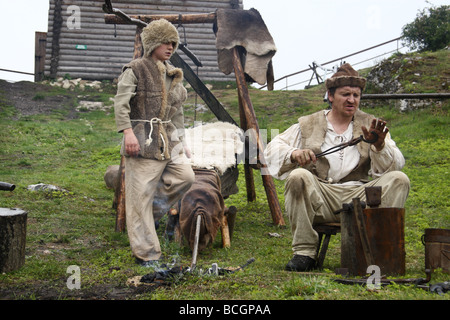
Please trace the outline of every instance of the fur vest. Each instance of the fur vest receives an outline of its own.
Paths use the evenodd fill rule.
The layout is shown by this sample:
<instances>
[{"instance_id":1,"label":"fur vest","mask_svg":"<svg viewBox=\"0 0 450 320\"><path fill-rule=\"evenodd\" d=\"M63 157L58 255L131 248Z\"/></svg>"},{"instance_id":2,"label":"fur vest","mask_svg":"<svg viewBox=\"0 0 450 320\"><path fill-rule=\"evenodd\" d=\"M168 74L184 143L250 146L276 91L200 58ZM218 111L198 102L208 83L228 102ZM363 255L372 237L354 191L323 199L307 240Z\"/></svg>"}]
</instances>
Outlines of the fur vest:
<instances>
[{"instance_id":1,"label":"fur vest","mask_svg":"<svg viewBox=\"0 0 450 320\"><path fill-rule=\"evenodd\" d=\"M311 149L316 154L322 152L321 147L324 142L327 129L327 122L325 113L322 110L313 114L299 118L299 122L301 130L301 149ZM345 177L340 181L332 181L335 183L341 183L349 181L369 180L370 161L369 152L370 145L366 143L358 143L357 147L360 157L358 165ZM358 137L363 134L361 126L365 126L369 129L373 118L373 116L359 110L354 114L353 125L353 138ZM313 162L305 168L322 180L328 181L328 173L330 166L326 157L320 157L315 164Z\"/></svg>"},{"instance_id":2,"label":"fur vest","mask_svg":"<svg viewBox=\"0 0 450 320\"><path fill-rule=\"evenodd\" d=\"M138 139L141 149L138 156L145 158L161 160L170 159L174 156L171 151L175 151L178 155L184 152L181 146L174 148L181 143L180 138L183 134L184 124L183 102L186 100L187 94L186 90L182 84L183 76L183 71L168 64L144 57L144 58L137 59L124 66L123 70L130 67L138 80L136 91L136 95L130 100L130 117L133 131ZM166 75L170 83L169 87L166 84ZM124 146L121 153L125 155Z\"/></svg>"}]
</instances>

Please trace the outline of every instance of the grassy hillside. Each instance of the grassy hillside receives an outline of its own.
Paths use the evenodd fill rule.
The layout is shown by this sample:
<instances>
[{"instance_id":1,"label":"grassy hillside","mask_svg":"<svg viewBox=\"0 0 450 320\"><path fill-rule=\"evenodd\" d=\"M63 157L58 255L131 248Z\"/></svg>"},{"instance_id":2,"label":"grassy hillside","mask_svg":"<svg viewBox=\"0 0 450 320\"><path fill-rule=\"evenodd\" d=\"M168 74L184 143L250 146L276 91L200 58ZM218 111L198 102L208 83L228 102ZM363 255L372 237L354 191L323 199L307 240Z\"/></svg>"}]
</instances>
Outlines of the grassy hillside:
<instances>
[{"instance_id":1,"label":"grassy hillside","mask_svg":"<svg viewBox=\"0 0 450 320\"><path fill-rule=\"evenodd\" d=\"M228 206L235 205L238 211L231 249L221 249L220 234L212 246L199 254L198 263L205 270L215 262L222 268L240 266L253 256L256 261L243 271L219 277L193 274L174 281L171 285L134 287L127 285L127 279L147 274L149 270L135 265L129 247L127 235L114 232L115 213L112 208L113 192L105 187L103 175L108 165L119 164L119 147L121 136L115 132L114 116L111 111L74 110L80 100L102 101L111 106L110 98L114 96L114 86L104 85L102 91L91 89L70 91L45 85L24 83L11 86L0 80L0 180L17 185L13 192L0 191L0 207L22 208L28 212L26 263L20 270L0 275L0 299L206 299L221 300L236 299L281 300L314 299L320 300L449 299L411 286L391 285L374 292L360 286L336 284L334 271L340 264L340 235L333 236L325 263L325 271L303 274L284 271L284 266L291 257L289 224L286 228L273 227L259 171L254 172L257 194L256 202L247 202L244 176L242 171L238 182L240 192L225 201ZM449 191L449 100L442 102L435 101L427 108L404 112L399 112L392 100L372 108L368 102L363 105L364 110L388 120L391 134L406 157L405 173L411 178L411 192L406 204L406 278L424 278L424 247L420 240L425 228L450 228L448 195ZM277 129L281 132L295 122L298 117L327 107L322 100L324 86L317 86L308 90L269 92L249 89L261 129ZM442 91L442 80L448 81L448 75L442 65L448 65L449 52L443 51L437 54L423 55L420 74L428 75L422 83L413 81L415 66L410 73L398 75L405 87L413 82L422 90ZM158 229L166 261L176 260L182 266L190 266L192 257L190 249L162 239L163 227ZM215 87L212 91L237 121L239 117L236 89ZM186 123L215 120L210 111L194 112L195 95L191 91L186 106ZM68 290L66 283L69 275L66 268L75 264L81 268L81 290ZM30 192L26 186L38 183L52 184L67 190L58 192ZM437 270L432 276L432 283L448 280L448 275ZM283 181L275 181L280 202L283 208ZM407 57L401 57L409 68ZM272 237L269 233L278 233L279 237ZM430 81L437 76L439 81Z\"/></svg>"}]
</instances>

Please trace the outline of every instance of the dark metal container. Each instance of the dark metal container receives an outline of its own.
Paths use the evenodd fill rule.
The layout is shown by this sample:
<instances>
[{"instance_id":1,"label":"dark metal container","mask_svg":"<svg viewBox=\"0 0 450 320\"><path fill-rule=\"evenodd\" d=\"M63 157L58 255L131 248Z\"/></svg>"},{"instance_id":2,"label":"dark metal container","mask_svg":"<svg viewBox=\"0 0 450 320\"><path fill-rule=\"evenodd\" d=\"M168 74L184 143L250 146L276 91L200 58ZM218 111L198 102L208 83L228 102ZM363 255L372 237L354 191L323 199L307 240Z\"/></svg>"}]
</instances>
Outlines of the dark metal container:
<instances>
[{"instance_id":1,"label":"dark metal container","mask_svg":"<svg viewBox=\"0 0 450 320\"><path fill-rule=\"evenodd\" d=\"M405 237L404 233L405 223L405 208L367 208L363 210L364 230L358 226L354 212L345 212L341 217L341 268L347 269L350 275L359 276L365 276L369 265L377 265L380 269L382 275L392 276L405 274ZM364 248L361 239L361 233L365 234L364 236L368 244L368 248ZM367 262L368 251L371 259Z\"/></svg>"}]
</instances>

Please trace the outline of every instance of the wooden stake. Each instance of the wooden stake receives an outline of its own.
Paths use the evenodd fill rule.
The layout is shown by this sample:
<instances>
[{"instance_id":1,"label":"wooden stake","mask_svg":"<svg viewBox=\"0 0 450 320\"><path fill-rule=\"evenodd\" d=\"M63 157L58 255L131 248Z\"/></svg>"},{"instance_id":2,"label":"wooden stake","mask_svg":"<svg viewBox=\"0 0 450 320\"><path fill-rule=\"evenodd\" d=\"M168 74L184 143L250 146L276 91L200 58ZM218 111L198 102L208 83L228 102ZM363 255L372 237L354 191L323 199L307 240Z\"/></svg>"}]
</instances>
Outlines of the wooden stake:
<instances>
[{"instance_id":1,"label":"wooden stake","mask_svg":"<svg viewBox=\"0 0 450 320\"><path fill-rule=\"evenodd\" d=\"M115 232L124 232L125 230L126 219L125 196L125 159L122 155L119 170L119 181L118 188L115 190L116 194L115 196L117 205L116 212L116 223Z\"/></svg>"},{"instance_id":2,"label":"wooden stake","mask_svg":"<svg viewBox=\"0 0 450 320\"><path fill-rule=\"evenodd\" d=\"M237 47L234 47L232 51L232 55L234 70L236 78L238 91L242 101L242 105L246 120L249 129L253 129L256 135L256 140L258 152L258 160L261 165L261 173L266 193L274 224L282 226L285 225L281 210L272 176L269 174L263 152L264 148L261 139L260 140L259 128L250 98L239 52Z\"/></svg>"},{"instance_id":3,"label":"wooden stake","mask_svg":"<svg viewBox=\"0 0 450 320\"><path fill-rule=\"evenodd\" d=\"M221 226L222 243L222 247L224 248L228 248L231 247L230 233L229 228L227 217L226 215L223 215Z\"/></svg>"},{"instance_id":4,"label":"wooden stake","mask_svg":"<svg viewBox=\"0 0 450 320\"><path fill-rule=\"evenodd\" d=\"M117 204L116 211L116 225L115 232L125 232L126 220L125 193L125 159L122 155L119 170L119 182L118 187L115 192L115 203ZM137 59L143 56L143 47L140 35L142 31L143 27L141 26L136 26L136 31L135 38L133 59Z\"/></svg>"}]
</instances>

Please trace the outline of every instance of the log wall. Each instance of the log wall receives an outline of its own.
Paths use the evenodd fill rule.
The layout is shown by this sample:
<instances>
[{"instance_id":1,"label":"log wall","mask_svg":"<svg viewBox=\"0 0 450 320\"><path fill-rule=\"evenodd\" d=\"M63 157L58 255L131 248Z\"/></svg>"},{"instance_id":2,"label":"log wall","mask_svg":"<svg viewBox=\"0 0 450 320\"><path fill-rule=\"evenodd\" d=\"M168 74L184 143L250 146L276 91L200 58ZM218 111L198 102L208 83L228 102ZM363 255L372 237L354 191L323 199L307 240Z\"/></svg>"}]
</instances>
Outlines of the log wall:
<instances>
[{"instance_id":1,"label":"log wall","mask_svg":"<svg viewBox=\"0 0 450 320\"><path fill-rule=\"evenodd\" d=\"M83 1L75 0L50 0L45 65L45 75L52 78L68 75L72 78L81 78L89 80L111 80L119 76L123 65L133 59L134 41L136 27L128 25L114 25L106 24L102 7L104 0ZM242 0L158 0L146 1L142 0L116 1L112 0L113 7L121 10L130 15L211 13L220 8L243 8ZM212 23L187 25L178 28L182 42L186 42L189 49L199 58L204 67L198 67L198 76L203 81L213 81L234 80L234 75L224 75L218 68L214 34L212 30ZM197 67L178 49L181 57L197 72ZM72 5L79 7L79 14L69 9ZM79 27L74 23L79 16Z\"/></svg>"}]
</instances>

